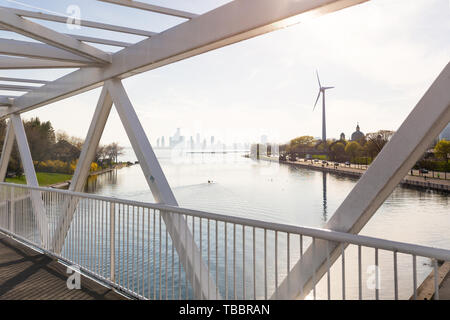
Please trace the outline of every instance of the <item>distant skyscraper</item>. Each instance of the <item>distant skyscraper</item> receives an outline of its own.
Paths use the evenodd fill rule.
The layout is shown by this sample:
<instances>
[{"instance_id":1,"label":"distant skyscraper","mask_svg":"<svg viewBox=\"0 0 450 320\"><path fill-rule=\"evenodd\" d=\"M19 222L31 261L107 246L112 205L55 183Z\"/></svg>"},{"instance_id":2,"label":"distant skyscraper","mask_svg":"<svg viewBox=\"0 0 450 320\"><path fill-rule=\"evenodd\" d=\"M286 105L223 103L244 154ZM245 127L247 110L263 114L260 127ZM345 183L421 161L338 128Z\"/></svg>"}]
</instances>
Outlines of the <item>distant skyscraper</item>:
<instances>
[{"instance_id":1,"label":"distant skyscraper","mask_svg":"<svg viewBox=\"0 0 450 320\"><path fill-rule=\"evenodd\" d=\"M164 148L165 146L165 139L163 135L161 138L161 147Z\"/></svg>"},{"instance_id":2,"label":"distant skyscraper","mask_svg":"<svg viewBox=\"0 0 450 320\"><path fill-rule=\"evenodd\" d=\"M262 135L260 140L262 141L259 141L263 144L266 144L268 140L267 135Z\"/></svg>"},{"instance_id":3,"label":"distant skyscraper","mask_svg":"<svg viewBox=\"0 0 450 320\"><path fill-rule=\"evenodd\" d=\"M171 148L184 143L184 136L181 136L181 131L178 127L175 133L170 139L169 145Z\"/></svg>"},{"instance_id":4,"label":"distant skyscraper","mask_svg":"<svg viewBox=\"0 0 450 320\"><path fill-rule=\"evenodd\" d=\"M195 145L194 146L194 141L193 136L190 136L190 143L189 147L192 149L194 149Z\"/></svg>"},{"instance_id":5,"label":"distant skyscraper","mask_svg":"<svg viewBox=\"0 0 450 320\"><path fill-rule=\"evenodd\" d=\"M157 141L157 148L161 147L160 146L160 138L158 138Z\"/></svg>"},{"instance_id":6,"label":"distant skyscraper","mask_svg":"<svg viewBox=\"0 0 450 320\"><path fill-rule=\"evenodd\" d=\"M214 136L211 136L211 146L215 145L214 144L214 140L215 140Z\"/></svg>"},{"instance_id":7,"label":"distant skyscraper","mask_svg":"<svg viewBox=\"0 0 450 320\"><path fill-rule=\"evenodd\" d=\"M206 138L205 140L204 138L202 148L205 149L207 144Z\"/></svg>"},{"instance_id":8,"label":"distant skyscraper","mask_svg":"<svg viewBox=\"0 0 450 320\"><path fill-rule=\"evenodd\" d=\"M199 147L200 145L200 135L198 132L196 135L196 143Z\"/></svg>"}]
</instances>

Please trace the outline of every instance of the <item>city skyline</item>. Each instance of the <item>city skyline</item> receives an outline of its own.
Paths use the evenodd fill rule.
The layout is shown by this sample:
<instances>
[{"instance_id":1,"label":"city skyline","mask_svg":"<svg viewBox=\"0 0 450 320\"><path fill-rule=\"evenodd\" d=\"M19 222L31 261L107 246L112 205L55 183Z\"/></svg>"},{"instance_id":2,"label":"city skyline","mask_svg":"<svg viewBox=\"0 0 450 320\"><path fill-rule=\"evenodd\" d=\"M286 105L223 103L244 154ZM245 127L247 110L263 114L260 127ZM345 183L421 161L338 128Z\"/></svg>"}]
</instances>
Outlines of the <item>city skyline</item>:
<instances>
[{"instance_id":1,"label":"city skyline","mask_svg":"<svg viewBox=\"0 0 450 320\"><path fill-rule=\"evenodd\" d=\"M359 120L367 133L381 129L396 130L446 64L450 51L450 44L445 40L450 31L450 25L448 1L442 0L408 2L404 0L396 1L376 0L341 11L179 62L124 80L124 84L152 143L156 144L157 137L170 136L175 127L188 128L203 135L226 136L232 140L238 138L251 141L266 133L273 140L282 142L303 135L321 136L321 114L310 111L318 88L313 79L317 68L322 77L337 87L327 98L328 136L337 138L343 130L348 135ZM55 128L84 139L93 113L100 90L95 90L22 114L27 119L35 116L51 121ZM102 137L102 144L116 141L125 146L130 145L114 107ZM181 1L167 1L168 6L202 12L229 1L193 1L188 4ZM119 13L110 8L110 17L104 17L102 9L87 10L90 1L79 1L82 17L96 21L100 17L109 24ZM57 2L43 1L40 6L58 12L64 12L71 1L62 0ZM154 22L136 16L132 20L136 27L151 29ZM55 79L68 71L51 70L38 74L42 78ZM18 77L33 71L5 71L5 76ZM130 16L136 11L120 9L121 15ZM85 28L79 31L94 36L99 34ZM4 0L3 5L21 7ZM61 31L70 32L62 24ZM14 38L12 33L0 32ZM32 0L21 1L32 5ZM117 40L125 40L119 34ZM75 105L78 112L72 112Z\"/></svg>"}]
</instances>

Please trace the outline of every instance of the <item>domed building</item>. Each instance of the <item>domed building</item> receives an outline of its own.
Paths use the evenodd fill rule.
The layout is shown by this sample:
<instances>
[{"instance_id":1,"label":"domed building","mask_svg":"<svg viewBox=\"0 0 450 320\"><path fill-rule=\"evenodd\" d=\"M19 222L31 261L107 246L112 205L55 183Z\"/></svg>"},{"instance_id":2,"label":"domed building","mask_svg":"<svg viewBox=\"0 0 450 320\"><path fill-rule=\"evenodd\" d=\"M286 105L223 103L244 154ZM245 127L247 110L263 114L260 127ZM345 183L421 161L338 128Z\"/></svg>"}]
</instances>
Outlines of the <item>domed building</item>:
<instances>
[{"instance_id":1,"label":"domed building","mask_svg":"<svg viewBox=\"0 0 450 320\"><path fill-rule=\"evenodd\" d=\"M439 140L445 140L443 139L450 141L450 123L449 123L440 134L439 136Z\"/></svg>"},{"instance_id":2,"label":"domed building","mask_svg":"<svg viewBox=\"0 0 450 320\"><path fill-rule=\"evenodd\" d=\"M360 130L359 124L357 124L356 129L356 131L352 133L351 137L351 141L358 141L364 138L365 136L366 135L362 132Z\"/></svg>"}]
</instances>

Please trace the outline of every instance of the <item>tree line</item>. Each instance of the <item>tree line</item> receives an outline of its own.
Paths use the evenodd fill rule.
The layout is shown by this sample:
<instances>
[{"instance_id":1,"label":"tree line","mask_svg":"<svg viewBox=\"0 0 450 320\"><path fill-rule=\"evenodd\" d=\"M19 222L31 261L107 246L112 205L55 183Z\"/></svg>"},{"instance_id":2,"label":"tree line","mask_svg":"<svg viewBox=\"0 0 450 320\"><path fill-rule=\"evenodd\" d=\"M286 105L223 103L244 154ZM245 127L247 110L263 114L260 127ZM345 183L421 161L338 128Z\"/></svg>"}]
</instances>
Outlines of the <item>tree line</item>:
<instances>
[{"instance_id":1,"label":"tree line","mask_svg":"<svg viewBox=\"0 0 450 320\"><path fill-rule=\"evenodd\" d=\"M280 146L279 150L284 155L289 155L299 157L304 157L308 154L313 155L319 154L326 155L329 160L340 162L348 161L353 163L362 164L370 164L376 157L391 138L395 132L390 130L380 130L376 132L367 134L362 138L356 141L338 140L328 140L326 146L320 141L311 136L301 136L293 139L288 143ZM450 157L450 141L445 140L441 140L430 147L429 149L418 162L415 167L438 171L450 171L450 167L449 163Z\"/></svg>"},{"instance_id":2,"label":"tree line","mask_svg":"<svg viewBox=\"0 0 450 320\"><path fill-rule=\"evenodd\" d=\"M32 158L37 172L49 172L71 174L74 172L84 141L80 138L71 136L61 130L56 133L50 121L42 121L37 117L27 120L23 121L24 126ZM118 162L118 156L123 154L123 148L117 143L112 143L107 145L100 145L97 149L94 161L91 165L91 170L94 171L109 167ZM23 174L23 170L16 142L15 142L8 167L8 176L19 176ZM7 122L3 119L0 122L0 143L2 147L6 136Z\"/></svg>"}]
</instances>

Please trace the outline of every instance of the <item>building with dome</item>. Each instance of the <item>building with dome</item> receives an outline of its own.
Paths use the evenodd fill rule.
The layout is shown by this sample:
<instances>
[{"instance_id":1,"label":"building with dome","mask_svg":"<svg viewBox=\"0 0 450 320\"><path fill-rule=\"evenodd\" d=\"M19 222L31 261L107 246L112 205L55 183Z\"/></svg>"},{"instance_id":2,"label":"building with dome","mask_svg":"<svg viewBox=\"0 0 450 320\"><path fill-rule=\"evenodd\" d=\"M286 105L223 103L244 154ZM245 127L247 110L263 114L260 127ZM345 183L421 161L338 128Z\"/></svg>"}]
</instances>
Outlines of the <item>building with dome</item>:
<instances>
[{"instance_id":1,"label":"building with dome","mask_svg":"<svg viewBox=\"0 0 450 320\"><path fill-rule=\"evenodd\" d=\"M364 138L365 136L366 135L362 132L360 130L359 124L357 124L356 129L356 131L352 133L351 138L350 142L351 141L358 141Z\"/></svg>"},{"instance_id":2,"label":"building with dome","mask_svg":"<svg viewBox=\"0 0 450 320\"><path fill-rule=\"evenodd\" d=\"M439 141L444 139L450 141L450 123L449 123L440 134L439 137Z\"/></svg>"}]
</instances>

